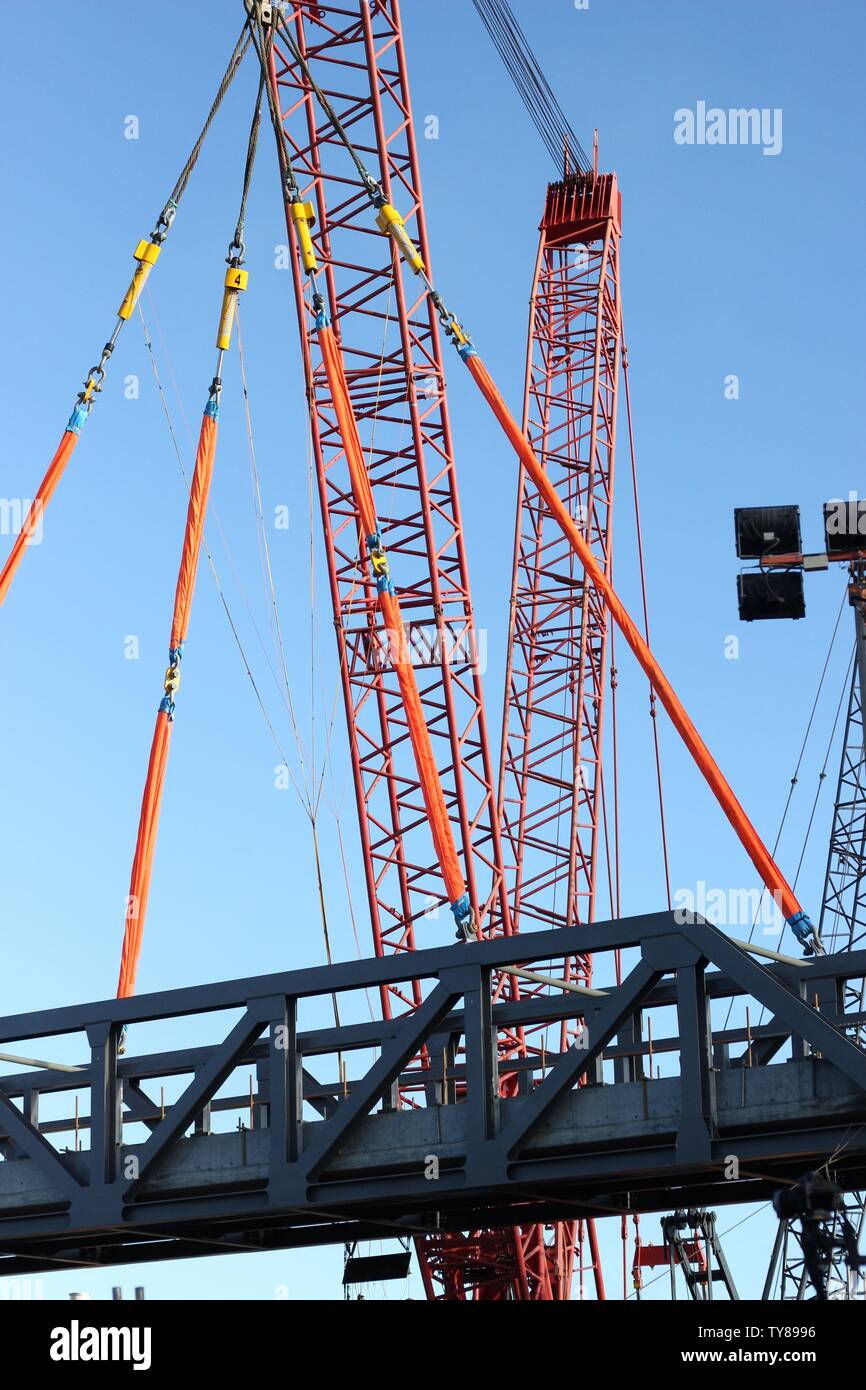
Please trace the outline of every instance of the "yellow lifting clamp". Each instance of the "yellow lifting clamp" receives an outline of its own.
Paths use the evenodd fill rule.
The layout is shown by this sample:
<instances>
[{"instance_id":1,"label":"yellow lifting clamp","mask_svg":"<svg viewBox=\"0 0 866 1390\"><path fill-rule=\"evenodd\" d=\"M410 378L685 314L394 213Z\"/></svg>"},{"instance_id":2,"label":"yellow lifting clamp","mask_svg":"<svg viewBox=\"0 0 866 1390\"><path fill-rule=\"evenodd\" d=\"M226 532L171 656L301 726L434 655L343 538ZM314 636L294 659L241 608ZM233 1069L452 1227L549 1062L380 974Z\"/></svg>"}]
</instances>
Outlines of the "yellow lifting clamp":
<instances>
[{"instance_id":1,"label":"yellow lifting clamp","mask_svg":"<svg viewBox=\"0 0 866 1390\"><path fill-rule=\"evenodd\" d=\"M379 548L371 550L371 558L374 577L389 576L389 564L387 555L383 549Z\"/></svg>"},{"instance_id":2,"label":"yellow lifting clamp","mask_svg":"<svg viewBox=\"0 0 866 1390\"><path fill-rule=\"evenodd\" d=\"M152 269L160 255L161 247L157 242L141 240L134 253L134 258L138 263L128 290L118 311L119 319L128 320L134 311L140 294Z\"/></svg>"},{"instance_id":3,"label":"yellow lifting clamp","mask_svg":"<svg viewBox=\"0 0 866 1390\"><path fill-rule=\"evenodd\" d=\"M221 351L227 351L230 347L236 310L238 293L245 291L248 286L249 273L236 265L230 265L225 276L223 301L216 343L217 348Z\"/></svg>"},{"instance_id":4,"label":"yellow lifting clamp","mask_svg":"<svg viewBox=\"0 0 866 1390\"><path fill-rule=\"evenodd\" d=\"M385 203L379 210L376 221L380 231L392 238L406 261L415 274L423 273L426 268L423 258L411 239L406 229L404 221L399 213L391 204Z\"/></svg>"},{"instance_id":5,"label":"yellow lifting clamp","mask_svg":"<svg viewBox=\"0 0 866 1390\"><path fill-rule=\"evenodd\" d=\"M457 319L452 314L448 327L448 333L452 340L458 348L463 347L469 344L471 340Z\"/></svg>"},{"instance_id":6,"label":"yellow lifting clamp","mask_svg":"<svg viewBox=\"0 0 866 1390\"><path fill-rule=\"evenodd\" d=\"M94 375L89 375L87 380L84 385L84 389L81 397L82 403L89 404L97 388L97 377Z\"/></svg>"},{"instance_id":7,"label":"yellow lifting clamp","mask_svg":"<svg viewBox=\"0 0 866 1390\"><path fill-rule=\"evenodd\" d=\"M316 222L315 211L312 203L298 200L291 204L291 213L298 238L303 266L307 274L317 274L319 267L312 240L311 231Z\"/></svg>"},{"instance_id":8,"label":"yellow lifting clamp","mask_svg":"<svg viewBox=\"0 0 866 1390\"><path fill-rule=\"evenodd\" d=\"M181 674L179 664L167 667L165 675L164 686L165 693L170 696L174 695L180 686Z\"/></svg>"}]
</instances>

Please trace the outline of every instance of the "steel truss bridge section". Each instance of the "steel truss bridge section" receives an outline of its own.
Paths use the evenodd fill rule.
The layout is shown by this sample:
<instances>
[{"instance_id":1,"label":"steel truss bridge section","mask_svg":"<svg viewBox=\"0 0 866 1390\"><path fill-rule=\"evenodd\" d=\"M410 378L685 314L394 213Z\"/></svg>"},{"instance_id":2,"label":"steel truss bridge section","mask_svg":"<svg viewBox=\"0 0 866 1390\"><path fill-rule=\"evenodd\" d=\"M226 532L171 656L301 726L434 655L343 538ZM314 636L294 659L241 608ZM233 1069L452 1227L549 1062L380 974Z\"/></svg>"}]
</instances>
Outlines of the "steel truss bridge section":
<instances>
[{"instance_id":1,"label":"steel truss bridge section","mask_svg":"<svg viewBox=\"0 0 866 1390\"><path fill-rule=\"evenodd\" d=\"M0 1078L0 1275L42 1270L468 1231L619 1214L766 1200L776 1187L833 1158L833 1179L847 1191L866 1188L866 1053L841 1028L846 986L866 973L866 951L799 961L784 957L759 960L703 920L667 912L567 930L561 929L14 1016L0 1020L0 1051L27 1064L22 1048L55 1048L55 1059ZM626 952L622 985L494 1003L492 984L498 973L582 950ZM321 1027L334 993L345 1002L369 989L417 984L424 998L415 1012L400 1019ZM500 1059L496 1034L504 1027L570 1023L583 1022L582 1043L554 1056ZM751 999L765 1008L768 1022L752 1030L712 1028L712 1018L732 997ZM172 1051L148 1052L155 1029L212 1038ZM499 1066L518 1070L519 1084L507 1099L500 1094ZM643 1040L646 1014L653 1014L652 1043Z\"/></svg>"}]
</instances>

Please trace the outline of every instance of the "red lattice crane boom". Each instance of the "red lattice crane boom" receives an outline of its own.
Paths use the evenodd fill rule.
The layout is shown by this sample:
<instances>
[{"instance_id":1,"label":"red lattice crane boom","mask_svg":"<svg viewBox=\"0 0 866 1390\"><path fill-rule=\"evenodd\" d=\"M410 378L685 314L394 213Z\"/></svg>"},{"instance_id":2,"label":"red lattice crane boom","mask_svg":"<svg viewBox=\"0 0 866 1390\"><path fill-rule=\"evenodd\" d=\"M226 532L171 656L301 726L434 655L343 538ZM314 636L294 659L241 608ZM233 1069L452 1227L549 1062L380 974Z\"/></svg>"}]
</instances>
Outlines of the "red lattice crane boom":
<instances>
[{"instance_id":1,"label":"red lattice crane boom","mask_svg":"<svg viewBox=\"0 0 866 1390\"><path fill-rule=\"evenodd\" d=\"M608 660L608 616L601 598L527 473L520 471L504 713L500 792L508 884L514 929L576 925L594 920L603 812L603 742ZM619 282L621 203L615 176L589 172L549 186L533 283L523 428L547 474L605 571L610 573L618 382L622 351L622 322ZM593 1223L586 1232L588 1260L579 1248L584 1233L569 1225L557 1230L553 1246L565 1245L558 1262L572 1269L576 1255L593 1269L599 1296L604 1290ZM581 985L592 983L591 956L556 962L555 971ZM575 1040L562 1033L560 1048Z\"/></svg>"},{"instance_id":2,"label":"red lattice crane boom","mask_svg":"<svg viewBox=\"0 0 866 1390\"><path fill-rule=\"evenodd\" d=\"M387 239L371 238L367 189L315 102L307 75L278 29L274 34L271 77L294 170L317 216L316 247L389 555L411 637L426 657L415 669L476 920L484 935L510 930L493 775L487 741L438 328L433 306L405 277ZM312 437L375 948L378 953L413 948L432 904L444 903L438 866L431 852L422 795L409 744L405 713L377 619L376 596L357 551L358 519L335 408L323 366L308 332L310 295L297 239L289 237L311 411ZM389 200L393 192L426 265L429 257L398 0L378 0L375 5L296 4L286 18L295 43ZM418 1244L423 1279L430 1298L561 1298L567 1274L552 1271L542 1228L431 1238ZM384 994L385 1014L417 1004L418 1000ZM518 1041L506 1038L502 1054L513 1053Z\"/></svg>"},{"instance_id":3,"label":"red lattice crane boom","mask_svg":"<svg viewBox=\"0 0 866 1390\"><path fill-rule=\"evenodd\" d=\"M502 802L509 888L514 923L571 926L594 918L602 787L602 749L608 622L602 599L587 582L576 556L526 474L521 471L511 599L513 616L509 644L502 761ZM620 199L615 176L580 175L549 187L533 287L524 430L566 506L580 524L601 565L609 573L618 379L622 346L619 286Z\"/></svg>"},{"instance_id":4,"label":"red lattice crane boom","mask_svg":"<svg viewBox=\"0 0 866 1390\"><path fill-rule=\"evenodd\" d=\"M274 45L269 75L283 171L300 320L316 460L376 950L413 949L417 922L430 901L442 902L441 874L467 888L453 907L460 923L468 897L476 931L512 930L476 662L435 311L525 469L519 509L514 591L524 683L511 645L501 809L509 773L518 786L512 901L534 903L538 920L585 921L594 911L603 790L602 745L608 613L616 622L768 887L778 892L794 931L805 939L813 928L611 584L610 531L617 383L622 347L618 270L620 211L615 179L583 165L571 175L569 139L564 145L565 179L548 194L533 318L526 425L532 427L532 398L542 400L535 441L518 425L470 339L431 280L397 0L359 0L358 12L297 0ZM567 1297L581 1230L560 1224L548 1242L540 1228L434 1239L420 1243L428 1295L439 1284L450 1297ZM383 583L397 599L392 611L411 613L410 634L427 622L423 686L404 703L376 616ZM503 1097L518 1078L507 1062L528 1049L527 1037L501 1037L499 1085ZM310 310L334 358L329 372L317 360L305 327ZM384 266L367 239L372 229L358 216L369 203L389 253ZM430 856L427 808L440 805L443 854ZM384 570L383 533L404 567L397 590ZM566 989L589 978L589 960L566 961ZM473 817L465 798L470 776L481 773L481 812ZM604 1288L592 1222L587 1241L599 1296ZM309 227L313 211L318 218L324 293ZM492 869L492 891L482 899L476 871L481 862ZM524 863L528 844L551 861L537 872ZM463 854L462 874L444 866L452 840ZM425 410L417 378L426 369L433 406ZM457 715L457 691L472 698L466 724ZM425 289L407 293L401 259ZM397 187L409 201L406 219L392 205ZM554 524L551 564L541 504ZM550 778L551 721L552 745L565 777ZM383 329L379 353L368 339L371 323ZM563 627L552 647L549 610ZM529 83L537 66L522 41ZM355 488L345 477L347 454L354 459ZM546 842L529 836L530 826L548 827ZM446 499L444 546L435 542ZM294 115L304 112L307 124L294 135ZM391 870L397 871L388 897L381 890ZM496 983L496 994L514 987L507 976ZM392 292L398 334L392 346ZM305 290L302 267L314 278Z\"/></svg>"},{"instance_id":5,"label":"red lattice crane boom","mask_svg":"<svg viewBox=\"0 0 866 1390\"><path fill-rule=\"evenodd\" d=\"M507 913L495 810L495 790L486 729L438 326L428 299L396 269L389 240L371 234L368 198L362 179L316 104L303 71L278 31L274 33L272 77L294 168L317 217L316 247L377 505L409 632L419 689L476 922L484 934L501 929ZM398 686L377 617L376 594L358 555L358 518L335 411L322 363L308 335L309 295L295 237L289 237L310 406L311 428L374 944L378 954L411 949L435 927L444 898ZM427 241L398 3L309 3L305 0L285 9L289 30L385 191L397 200L426 259ZM382 1002L387 1016L419 1001L385 995Z\"/></svg>"}]
</instances>

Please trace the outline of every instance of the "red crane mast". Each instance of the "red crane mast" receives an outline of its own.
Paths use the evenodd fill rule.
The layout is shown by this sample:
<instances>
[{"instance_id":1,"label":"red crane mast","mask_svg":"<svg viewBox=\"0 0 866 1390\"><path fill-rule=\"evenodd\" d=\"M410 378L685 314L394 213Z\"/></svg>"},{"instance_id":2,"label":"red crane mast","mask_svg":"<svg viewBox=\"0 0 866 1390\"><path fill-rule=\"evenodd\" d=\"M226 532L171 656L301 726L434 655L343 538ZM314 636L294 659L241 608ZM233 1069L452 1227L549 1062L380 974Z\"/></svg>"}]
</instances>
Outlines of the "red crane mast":
<instances>
[{"instance_id":1,"label":"red crane mast","mask_svg":"<svg viewBox=\"0 0 866 1390\"><path fill-rule=\"evenodd\" d=\"M604 604L530 478L520 471L503 728L500 795L512 920L516 930L587 923L595 918L603 807L603 741L608 659L608 619ZM615 176L589 172L568 177L548 188L532 291L523 429L548 475L606 573L610 574L618 383L622 352L622 322L619 280L621 201ZM568 1283L575 1258L592 1268L599 1297L604 1289L594 1225L586 1231L588 1259L582 1257L583 1232L569 1225L556 1229L552 1247L562 1247L554 1262ZM556 972L577 984L591 985L592 957L582 956L555 964ZM563 1027L560 1049L574 1041Z\"/></svg>"},{"instance_id":2,"label":"red crane mast","mask_svg":"<svg viewBox=\"0 0 866 1390\"><path fill-rule=\"evenodd\" d=\"M370 236L368 190L317 104L305 70L275 28L270 75L296 176L315 207L317 251L396 582L420 663L415 667L476 921L485 936L510 930L494 781L489 753L445 389L438 322L426 295L406 285L388 240ZM417 771L412 762L404 710L377 619L376 595L357 548L358 522L341 437L324 370L308 331L310 295L297 240L289 236L311 416L312 438L375 949L379 954L415 948L419 923L444 902L438 865L432 856ZM398 0L378 0L375 5L297 3L285 17L298 48L389 200L396 199L427 265L429 257ZM555 1270L541 1227L427 1238L416 1247L429 1298L562 1298L570 1281L570 1241L554 1240ZM394 991L381 997L386 1016L419 1003ZM520 1039L503 1038L502 1056L515 1055Z\"/></svg>"},{"instance_id":3,"label":"red crane mast","mask_svg":"<svg viewBox=\"0 0 866 1390\"><path fill-rule=\"evenodd\" d=\"M371 231L367 190L328 122L320 113L303 70L275 29L272 53L272 78L296 174L314 207L318 224L316 246L382 526L409 631L419 688L476 923L486 936L508 921L492 777L438 325L427 298L395 271L390 242ZM377 617L376 594L358 549L358 519L341 438L324 370L309 336L309 293L294 236L289 237L308 392L316 479L323 523L374 947L380 955L414 948L445 903L400 694ZM397 0L377 0L376 4L298 2L284 11L296 43L390 198L392 191L426 260L427 237ZM394 991L381 998L386 1017L418 1003Z\"/></svg>"},{"instance_id":4,"label":"red crane mast","mask_svg":"<svg viewBox=\"0 0 866 1390\"><path fill-rule=\"evenodd\" d=\"M529 478L521 471L511 596L512 617L507 664L501 794L513 923L571 926L594 919L602 788L602 750L608 623L603 604ZM610 573L617 390L622 348L619 282L620 200L615 175L581 174L552 185L548 191L532 293L524 432L604 569Z\"/></svg>"}]
</instances>

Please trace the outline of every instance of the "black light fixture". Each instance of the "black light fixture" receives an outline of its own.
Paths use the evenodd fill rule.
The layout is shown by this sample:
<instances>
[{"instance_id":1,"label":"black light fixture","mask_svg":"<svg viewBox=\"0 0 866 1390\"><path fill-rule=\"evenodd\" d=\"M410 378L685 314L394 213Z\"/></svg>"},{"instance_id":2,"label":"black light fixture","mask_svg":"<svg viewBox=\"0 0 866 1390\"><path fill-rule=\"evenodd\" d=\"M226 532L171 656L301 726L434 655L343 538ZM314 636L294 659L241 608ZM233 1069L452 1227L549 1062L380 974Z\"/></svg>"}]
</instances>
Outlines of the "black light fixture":
<instances>
[{"instance_id":1,"label":"black light fixture","mask_svg":"<svg viewBox=\"0 0 866 1390\"><path fill-rule=\"evenodd\" d=\"M776 506L772 507L751 507L737 508L734 513L737 551L738 558L745 560L759 560L776 555L800 554L802 548L799 506Z\"/></svg>"},{"instance_id":2,"label":"black light fixture","mask_svg":"<svg viewBox=\"0 0 866 1390\"><path fill-rule=\"evenodd\" d=\"M776 571L752 571L741 573L738 578L739 619L747 622L772 619L799 619L805 617L805 603L803 573L799 570L780 570Z\"/></svg>"},{"instance_id":3,"label":"black light fixture","mask_svg":"<svg viewBox=\"0 0 866 1390\"><path fill-rule=\"evenodd\" d=\"M824 504L824 517L825 539L827 554L832 555L861 551L866 552L866 501L851 496L847 500L837 499Z\"/></svg>"}]
</instances>

